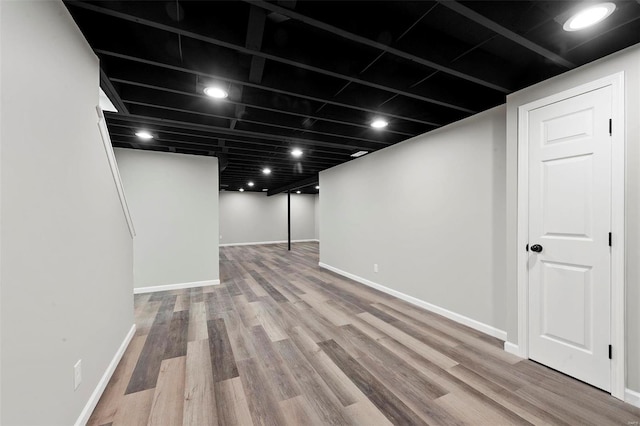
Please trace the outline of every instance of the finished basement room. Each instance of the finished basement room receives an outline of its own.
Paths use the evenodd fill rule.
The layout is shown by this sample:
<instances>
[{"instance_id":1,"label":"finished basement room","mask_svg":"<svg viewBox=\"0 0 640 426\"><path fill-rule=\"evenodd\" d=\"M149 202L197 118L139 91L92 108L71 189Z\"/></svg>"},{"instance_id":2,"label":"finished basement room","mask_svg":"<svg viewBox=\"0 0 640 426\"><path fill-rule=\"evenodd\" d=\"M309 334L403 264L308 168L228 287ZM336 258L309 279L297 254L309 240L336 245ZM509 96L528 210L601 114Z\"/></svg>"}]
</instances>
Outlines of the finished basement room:
<instances>
[{"instance_id":1,"label":"finished basement room","mask_svg":"<svg viewBox=\"0 0 640 426\"><path fill-rule=\"evenodd\" d=\"M403 1L397 0L264 0L194 1L0 0L0 422L1 426L501 425L640 425L640 2L636 0Z\"/></svg>"}]
</instances>

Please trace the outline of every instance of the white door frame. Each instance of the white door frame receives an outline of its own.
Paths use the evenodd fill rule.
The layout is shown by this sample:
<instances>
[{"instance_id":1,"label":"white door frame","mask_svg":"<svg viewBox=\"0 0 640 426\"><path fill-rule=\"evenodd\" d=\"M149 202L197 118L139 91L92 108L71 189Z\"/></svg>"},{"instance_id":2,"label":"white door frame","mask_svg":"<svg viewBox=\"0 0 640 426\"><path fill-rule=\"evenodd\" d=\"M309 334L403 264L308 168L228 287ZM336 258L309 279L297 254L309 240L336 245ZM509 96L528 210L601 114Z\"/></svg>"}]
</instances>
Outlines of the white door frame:
<instances>
[{"instance_id":1,"label":"white door frame","mask_svg":"<svg viewBox=\"0 0 640 426\"><path fill-rule=\"evenodd\" d=\"M611 229L613 240L611 251L611 328L610 333L613 349L611 367L611 395L624 401L625 389L625 358L626 354L625 339L625 150L626 140L625 136L624 93L624 72L620 72L518 107L518 177L517 280L518 308L518 354L524 358L529 358L528 341L528 273L527 266L528 252L524 249L528 243L529 209L529 142L528 137L529 111L556 102L607 86L611 86L613 99L612 108L613 130L612 135L612 156Z\"/></svg>"}]
</instances>

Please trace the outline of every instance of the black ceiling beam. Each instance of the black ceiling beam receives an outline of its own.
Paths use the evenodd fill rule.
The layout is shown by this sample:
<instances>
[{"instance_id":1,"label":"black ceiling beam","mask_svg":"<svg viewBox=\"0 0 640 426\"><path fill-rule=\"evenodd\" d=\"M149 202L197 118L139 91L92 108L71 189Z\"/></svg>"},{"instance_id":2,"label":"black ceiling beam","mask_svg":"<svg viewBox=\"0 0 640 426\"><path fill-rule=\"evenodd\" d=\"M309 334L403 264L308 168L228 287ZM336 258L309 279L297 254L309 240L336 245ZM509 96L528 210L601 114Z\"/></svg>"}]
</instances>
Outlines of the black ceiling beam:
<instances>
[{"instance_id":1,"label":"black ceiling beam","mask_svg":"<svg viewBox=\"0 0 640 426\"><path fill-rule=\"evenodd\" d=\"M244 102L235 101L227 98L225 102L231 103L237 106L247 107L266 111L294 116L317 121L325 121L331 123L357 127L366 129L370 129L370 125L344 121L330 118L298 113L292 111L282 110ZM110 80L118 83L160 91L203 99L207 99L206 96L174 89L144 83L120 78L110 78ZM410 137L415 136L413 133L403 132L391 129L385 129L385 133L392 133Z\"/></svg>"},{"instance_id":2,"label":"black ceiling beam","mask_svg":"<svg viewBox=\"0 0 640 426\"><path fill-rule=\"evenodd\" d=\"M467 81L507 94L513 91L510 89L499 85L429 60L389 46L385 44L366 38L312 18L280 6L260 0L243 0L251 4L302 22L310 26L326 31L351 41L377 49L387 53L439 71Z\"/></svg>"},{"instance_id":3,"label":"black ceiling beam","mask_svg":"<svg viewBox=\"0 0 640 426\"><path fill-rule=\"evenodd\" d=\"M129 111L122 101L118 92L115 88L110 80L102 68L100 68L100 86L118 111L128 115Z\"/></svg>"},{"instance_id":4,"label":"black ceiling beam","mask_svg":"<svg viewBox=\"0 0 640 426\"><path fill-rule=\"evenodd\" d=\"M271 189L267 191L267 195L270 196L287 191L296 190L300 188L316 184L320 181L317 173L315 175L305 179L286 185L280 187L275 189Z\"/></svg>"},{"instance_id":5,"label":"black ceiling beam","mask_svg":"<svg viewBox=\"0 0 640 426\"><path fill-rule=\"evenodd\" d=\"M268 134L257 132L248 131L201 124L169 119L152 117L151 116L131 114L127 115L116 113L105 112L108 117L115 117L124 120L139 122L155 123L195 130L204 130L222 134L243 135L263 139L284 142L299 143L329 147L340 149L354 149L371 150L371 147L356 145L337 144L328 142L309 139Z\"/></svg>"},{"instance_id":6,"label":"black ceiling beam","mask_svg":"<svg viewBox=\"0 0 640 426\"><path fill-rule=\"evenodd\" d=\"M277 124L246 119L242 119L241 122L263 126L274 127L286 130L297 131L338 138L342 138L351 140L376 144L383 146L387 146L391 145L390 143L368 139L338 134L317 131L309 129L286 126ZM178 108L152 103L141 102L125 99L123 101L128 104L160 109L208 117L230 120L235 118L222 115L213 114L192 110ZM235 130L233 127L231 130Z\"/></svg>"},{"instance_id":7,"label":"black ceiling beam","mask_svg":"<svg viewBox=\"0 0 640 426\"><path fill-rule=\"evenodd\" d=\"M246 36L245 47L250 49L259 51L261 50L266 20L266 11L255 6L250 6L249 16ZM253 55L251 61L249 76L249 80L254 83L261 83L266 61L264 57Z\"/></svg>"},{"instance_id":8,"label":"black ceiling beam","mask_svg":"<svg viewBox=\"0 0 640 426\"><path fill-rule=\"evenodd\" d=\"M575 68L574 64L561 56L512 31L454 0L439 1L444 6L482 26L510 40L515 43L532 51L566 68Z\"/></svg>"},{"instance_id":9,"label":"black ceiling beam","mask_svg":"<svg viewBox=\"0 0 640 426\"><path fill-rule=\"evenodd\" d=\"M275 55L251 49L232 43L223 41L216 38L207 36L160 23L122 12L85 3L74 2L68 4L138 24L177 34L207 43L215 45L249 55L253 55L294 67L322 74L331 77L374 88L439 106L473 114L477 112L471 109L445 101L431 98L373 82L346 75Z\"/></svg>"},{"instance_id":10,"label":"black ceiling beam","mask_svg":"<svg viewBox=\"0 0 640 426\"><path fill-rule=\"evenodd\" d=\"M101 49L93 49L98 54L108 56L171 70L214 79L223 80L233 83L294 97L360 111L378 115L382 114L387 117L413 122L440 128L441 124L411 117L399 115L349 104L338 102L331 100L288 91L260 84L255 84L248 82L235 79L198 71L191 69L128 55Z\"/></svg>"},{"instance_id":11,"label":"black ceiling beam","mask_svg":"<svg viewBox=\"0 0 640 426\"><path fill-rule=\"evenodd\" d=\"M200 138L208 140L218 140L218 145L209 144L209 146L216 147L220 147L225 153L230 149L237 149L243 147L230 146L223 142L229 142L247 145L265 146L260 152L269 152L274 153L276 149L288 149L289 145L277 145L245 139L237 139L225 137L224 140L215 137L183 132L179 132L163 129L150 129L148 130L174 135L183 136L191 138ZM352 155L353 149L331 150L325 149L314 146L310 148L315 153L323 153L335 155ZM134 129L140 126L130 123L118 124L111 121L108 123L109 127L120 127L130 129ZM131 137L135 132L125 135L114 131L112 134L123 136ZM181 141L198 144L207 145L199 142L188 141L185 138ZM307 146L300 145L304 148Z\"/></svg>"}]
</instances>

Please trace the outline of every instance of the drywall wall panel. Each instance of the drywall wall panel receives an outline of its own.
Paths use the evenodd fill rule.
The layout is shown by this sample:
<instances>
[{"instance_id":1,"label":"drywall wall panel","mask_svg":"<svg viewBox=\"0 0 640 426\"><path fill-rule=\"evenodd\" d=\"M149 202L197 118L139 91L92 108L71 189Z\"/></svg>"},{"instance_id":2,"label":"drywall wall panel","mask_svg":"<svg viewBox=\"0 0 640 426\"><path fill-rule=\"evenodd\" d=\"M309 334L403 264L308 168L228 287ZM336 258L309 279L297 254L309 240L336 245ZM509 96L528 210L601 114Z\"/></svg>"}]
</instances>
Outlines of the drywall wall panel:
<instances>
[{"instance_id":1,"label":"drywall wall panel","mask_svg":"<svg viewBox=\"0 0 640 426\"><path fill-rule=\"evenodd\" d=\"M61 2L1 2L0 38L1 42L0 97L2 154L0 167L1 219L1 320L2 416L0 423L4 425L69 425L75 423L133 324L132 242L118 196L97 124L99 71L98 60ZM74 364L82 359L82 383L74 390Z\"/></svg>"},{"instance_id":2,"label":"drywall wall panel","mask_svg":"<svg viewBox=\"0 0 640 426\"><path fill-rule=\"evenodd\" d=\"M218 245L218 158L128 149L115 149L116 157L136 231L134 243L134 284L135 288L219 280Z\"/></svg>"},{"instance_id":3,"label":"drywall wall panel","mask_svg":"<svg viewBox=\"0 0 640 426\"><path fill-rule=\"evenodd\" d=\"M321 262L501 330L506 327L505 246L505 107L501 106L434 131L320 173L321 202L320 207L320 258ZM374 272L374 264L378 264L379 272Z\"/></svg>"},{"instance_id":4,"label":"drywall wall panel","mask_svg":"<svg viewBox=\"0 0 640 426\"><path fill-rule=\"evenodd\" d=\"M287 240L287 193L279 194L269 197L262 193L250 192L220 191L220 244L241 244L280 241ZM314 195L293 193L291 197L291 226L292 240L315 239L315 214Z\"/></svg>"}]
</instances>

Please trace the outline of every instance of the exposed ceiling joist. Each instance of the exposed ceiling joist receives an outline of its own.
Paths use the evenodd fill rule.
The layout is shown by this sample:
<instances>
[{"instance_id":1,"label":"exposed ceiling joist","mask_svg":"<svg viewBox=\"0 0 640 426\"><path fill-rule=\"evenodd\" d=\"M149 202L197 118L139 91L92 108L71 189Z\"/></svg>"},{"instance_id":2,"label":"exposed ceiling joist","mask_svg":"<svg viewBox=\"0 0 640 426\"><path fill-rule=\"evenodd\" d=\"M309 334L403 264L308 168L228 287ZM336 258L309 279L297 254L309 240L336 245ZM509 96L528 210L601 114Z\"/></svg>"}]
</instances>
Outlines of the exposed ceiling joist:
<instances>
[{"instance_id":1,"label":"exposed ceiling joist","mask_svg":"<svg viewBox=\"0 0 640 426\"><path fill-rule=\"evenodd\" d=\"M555 53L529 40L482 15L454 0L448 0L444 1L440 1L440 4L479 24L508 39L566 68L574 68L575 64Z\"/></svg>"},{"instance_id":2,"label":"exposed ceiling joist","mask_svg":"<svg viewBox=\"0 0 640 426\"><path fill-rule=\"evenodd\" d=\"M308 133L357 141L366 142L383 146L387 146L390 144L382 141L363 138L354 137L346 135L335 134L311 130L312 129L299 128L281 125L273 123L263 122L246 119L243 119L244 122L258 125ZM154 103L147 103L124 99L123 101L131 105L135 105L172 111L201 116L230 120L234 120L235 118L222 115L206 113L197 111L171 107ZM276 135L286 138L289 137L284 135ZM235 130L235 126L230 129Z\"/></svg>"},{"instance_id":3,"label":"exposed ceiling joist","mask_svg":"<svg viewBox=\"0 0 640 426\"><path fill-rule=\"evenodd\" d=\"M476 113L473 109L447 101L428 97L396 88L351 76L271 54L248 48L239 45L175 27L114 10L85 3L70 3L71 5L131 22L174 33L179 35L233 50L244 54L256 56L308 71L347 81L376 89L385 91L427 103L471 114Z\"/></svg>"},{"instance_id":4,"label":"exposed ceiling joist","mask_svg":"<svg viewBox=\"0 0 640 426\"><path fill-rule=\"evenodd\" d=\"M243 135L269 140L273 140L288 143L299 143L311 145L331 147L342 149L357 149L370 150L371 148L367 146L351 144L339 144L309 139L274 135L257 132L241 130L215 126L192 123L176 120L166 119L143 115L130 114L126 115L107 113L109 116L113 116L122 119L128 119L139 122L157 123L196 130L207 130L222 134Z\"/></svg>"},{"instance_id":5,"label":"exposed ceiling joist","mask_svg":"<svg viewBox=\"0 0 640 426\"><path fill-rule=\"evenodd\" d=\"M325 121L331 123L357 127L365 129L370 129L370 125L346 121L325 117L299 113L282 109L278 109L246 102L239 102L228 98L224 101L230 103L247 108L252 108L282 114L290 115L316 121ZM122 84L151 89L159 91L193 97L207 100L206 96L195 93L172 89L167 87L163 87L126 79L116 78L112 78L109 80ZM387 128L386 133L396 134L406 136L414 136L411 133L399 131Z\"/></svg>"},{"instance_id":6,"label":"exposed ceiling joist","mask_svg":"<svg viewBox=\"0 0 640 426\"><path fill-rule=\"evenodd\" d=\"M97 54L114 57L144 64L204 77L215 79L222 79L232 83L239 84L276 93L322 103L365 112L376 115L382 114L387 117L426 125L439 128L440 124L429 121L378 110L366 108L355 105L338 102L324 98L320 98L299 93L292 92L268 86L261 85L226 77L177 66L119 53L100 49L94 49Z\"/></svg>"},{"instance_id":7,"label":"exposed ceiling joist","mask_svg":"<svg viewBox=\"0 0 640 426\"><path fill-rule=\"evenodd\" d=\"M275 195L283 192L296 190L302 188L319 183L319 178L317 173L315 175L293 183L279 187L274 189L270 189L267 193L268 197L269 196Z\"/></svg>"},{"instance_id":8,"label":"exposed ceiling joist","mask_svg":"<svg viewBox=\"0 0 640 426\"><path fill-rule=\"evenodd\" d=\"M129 111L122 101L117 90L115 88L110 80L101 67L100 70L100 86L103 90L109 99L114 105L118 111L128 115Z\"/></svg>"},{"instance_id":9,"label":"exposed ceiling joist","mask_svg":"<svg viewBox=\"0 0 640 426\"><path fill-rule=\"evenodd\" d=\"M363 37L309 17L278 5L261 0L242 0L252 4L252 7L258 6L265 9L288 17L354 42L374 48L386 53L399 57L453 76L506 94L511 92L512 90L503 86L452 68L417 56L392 47L382 43Z\"/></svg>"}]
</instances>

